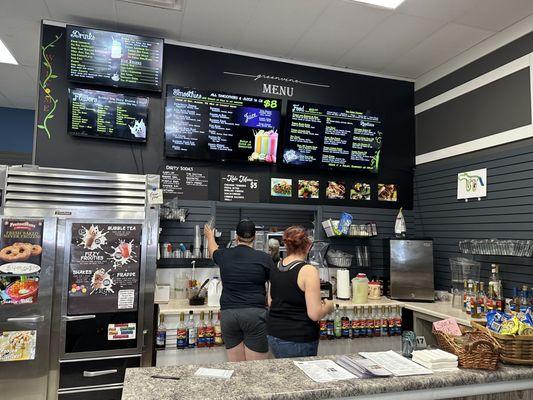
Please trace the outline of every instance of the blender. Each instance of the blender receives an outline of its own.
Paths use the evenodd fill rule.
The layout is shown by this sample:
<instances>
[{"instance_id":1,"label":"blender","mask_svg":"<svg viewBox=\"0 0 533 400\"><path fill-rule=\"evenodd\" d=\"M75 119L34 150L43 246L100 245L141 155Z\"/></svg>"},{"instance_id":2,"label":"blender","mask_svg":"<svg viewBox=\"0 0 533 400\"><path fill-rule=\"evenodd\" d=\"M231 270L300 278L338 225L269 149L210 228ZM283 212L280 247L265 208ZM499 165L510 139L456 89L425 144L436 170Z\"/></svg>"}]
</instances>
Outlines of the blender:
<instances>
[{"instance_id":1,"label":"blender","mask_svg":"<svg viewBox=\"0 0 533 400\"><path fill-rule=\"evenodd\" d=\"M329 248L329 243L325 241L314 241L309 253L308 257L309 263L317 268L319 272L321 285L321 298L326 299L333 300L333 287L329 277L329 269L327 264L325 260L326 254Z\"/></svg>"}]
</instances>

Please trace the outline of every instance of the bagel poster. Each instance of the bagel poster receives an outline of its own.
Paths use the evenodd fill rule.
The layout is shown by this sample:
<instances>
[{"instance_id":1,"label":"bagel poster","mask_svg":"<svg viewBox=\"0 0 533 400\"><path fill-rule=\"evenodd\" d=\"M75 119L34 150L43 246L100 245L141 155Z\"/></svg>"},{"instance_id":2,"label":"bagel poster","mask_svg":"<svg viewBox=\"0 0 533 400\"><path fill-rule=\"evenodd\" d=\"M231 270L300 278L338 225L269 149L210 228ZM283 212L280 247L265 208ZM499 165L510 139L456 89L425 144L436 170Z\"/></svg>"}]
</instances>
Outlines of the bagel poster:
<instances>
[{"instance_id":1,"label":"bagel poster","mask_svg":"<svg viewBox=\"0 0 533 400\"><path fill-rule=\"evenodd\" d=\"M70 259L68 293L68 315L109 312L132 311L137 310L140 263L140 243L142 235L142 224L77 223L72 225L72 236L70 248Z\"/></svg>"},{"instance_id":2,"label":"bagel poster","mask_svg":"<svg viewBox=\"0 0 533 400\"><path fill-rule=\"evenodd\" d=\"M43 231L43 220L37 219L10 219L6 218L1 220L0 247L0 304L28 304L37 302L39 286L39 276L41 269L42 237Z\"/></svg>"}]
</instances>

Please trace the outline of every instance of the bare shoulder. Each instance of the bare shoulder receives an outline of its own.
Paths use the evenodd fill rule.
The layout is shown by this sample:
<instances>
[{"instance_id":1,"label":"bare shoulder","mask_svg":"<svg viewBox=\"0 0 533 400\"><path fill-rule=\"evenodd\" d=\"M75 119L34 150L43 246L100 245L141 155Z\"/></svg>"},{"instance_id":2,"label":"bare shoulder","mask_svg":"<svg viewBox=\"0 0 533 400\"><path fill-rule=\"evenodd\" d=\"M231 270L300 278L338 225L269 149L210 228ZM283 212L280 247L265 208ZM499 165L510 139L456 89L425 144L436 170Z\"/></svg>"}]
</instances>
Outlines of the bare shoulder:
<instances>
[{"instance_id":1,"label":"bare shoulder","mask_svg":"<svg viewBox=\"0 0 533 400\"><path fill-rule=\"evenodd\" d=\"M305 277L310 276L308 277L313 277L318 275L318 271L317 268L312 265L308 264L305 264L301 269L299 273L300 274Z\"/></svg>"}]
</instances>

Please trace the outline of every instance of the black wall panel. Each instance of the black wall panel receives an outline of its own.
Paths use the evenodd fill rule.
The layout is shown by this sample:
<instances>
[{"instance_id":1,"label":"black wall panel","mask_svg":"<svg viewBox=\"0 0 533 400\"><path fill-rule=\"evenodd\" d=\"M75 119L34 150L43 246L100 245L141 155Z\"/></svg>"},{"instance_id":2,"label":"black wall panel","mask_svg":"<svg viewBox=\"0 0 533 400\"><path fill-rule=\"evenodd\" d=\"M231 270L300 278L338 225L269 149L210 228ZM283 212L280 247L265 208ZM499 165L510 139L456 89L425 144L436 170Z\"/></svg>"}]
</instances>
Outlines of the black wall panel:
<instances>
[{"instance_id":1,"label":"black wall panel","mask_svg":"<svg viewBox=\"0 0 533 400\"><path fill-rule=\"evenodd\" d=\"M533 140L527 140L417 166L415 173L415 222L418 235L432 237L434 241L435 257L435 276L437 289L448 290L451 284L450 277L449 258L463 256L459 251L458 242L463 239L533 239L533 153ZM524 284L533 285L533 258L527 258L492 256L472 256L482 263L482 279L487 283L491 263L501 264L500 271L503 279L505 295L511 296L513 287ZM465 202L456 199L457 173L480 168L488 168L488 196L480 201Z\"/></svg>"},{"instance_id":2,"label":"black wall panel","mask_svg":"<svg viewBox=\"0 0 533 400\"><path fill-rule=\"evenodd\" d=\"M521 70L446 102L416 115L416 154L422 154L487 136L530 124L531 118L530 75L528 68Z\"/></svg>"}]
</instances>

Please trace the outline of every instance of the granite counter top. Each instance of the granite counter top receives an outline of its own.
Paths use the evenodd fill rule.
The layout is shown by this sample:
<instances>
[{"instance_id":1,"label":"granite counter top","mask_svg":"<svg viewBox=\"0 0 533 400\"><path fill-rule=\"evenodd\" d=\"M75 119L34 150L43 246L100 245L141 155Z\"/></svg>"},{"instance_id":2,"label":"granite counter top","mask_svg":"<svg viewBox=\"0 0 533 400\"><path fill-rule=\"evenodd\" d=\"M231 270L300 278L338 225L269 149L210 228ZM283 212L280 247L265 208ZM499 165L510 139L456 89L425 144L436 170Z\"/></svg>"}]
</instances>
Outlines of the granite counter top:
<instances>
[{"instance_id":1,"label":"granite counter top","mask_svg":"<svg viewBox=\"0 0 533 400\"><path fill-rule=\"evenodd\" d=\"M153 399L167 400L194 399L217 400L247 400L256 399L289 400L341 398L369 395L465 386L498 382L513 382L529 380L533 383L533 367L502 366L495 372L471 370L461 370L457 372L410 377L339 381L331 383L315 383L296 367L291 359L257 361L203 365L209 368L233 369L235 372L230 380L225 380L193 377L194 372L199 368L198 364L159 368L136 368L126 370L122 400ZM180 377L180 380L164 380L150 377L157 374ZM306 359L334 359L334 357L312 357Z\"/></svg>"}]
</instances>

